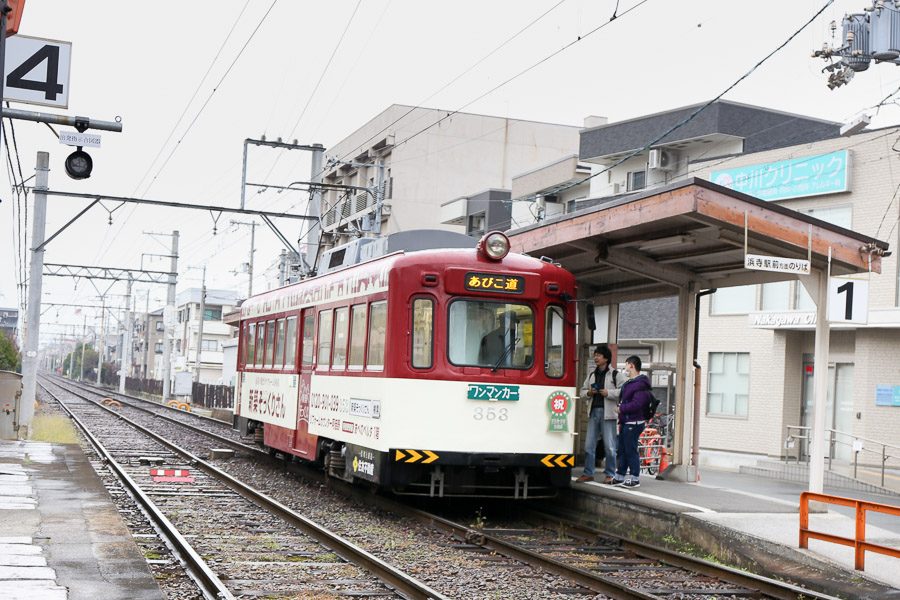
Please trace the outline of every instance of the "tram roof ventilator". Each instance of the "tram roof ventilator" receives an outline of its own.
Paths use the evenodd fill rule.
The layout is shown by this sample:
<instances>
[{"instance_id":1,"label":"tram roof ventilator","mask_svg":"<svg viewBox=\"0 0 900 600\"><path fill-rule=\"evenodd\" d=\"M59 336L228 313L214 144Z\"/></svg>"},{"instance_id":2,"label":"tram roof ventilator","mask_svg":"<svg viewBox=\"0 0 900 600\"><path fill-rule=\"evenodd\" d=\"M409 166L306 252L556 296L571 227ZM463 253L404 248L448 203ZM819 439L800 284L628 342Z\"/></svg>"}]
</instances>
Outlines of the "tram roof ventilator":
<instances>
[{"instance_id":1,"label":"tram roof ventilator","mask_svg":"<svg viewBox=\"0 0 900 600\"><path fill-rule=\"evenodd\" d=\"M432 229L420 229L394 233L380 238L360 238L322 252L320 274L328 273L399 251L412 251L451 248L474 248L479 239L456 232Z\"/></svg>"}]
</instances>

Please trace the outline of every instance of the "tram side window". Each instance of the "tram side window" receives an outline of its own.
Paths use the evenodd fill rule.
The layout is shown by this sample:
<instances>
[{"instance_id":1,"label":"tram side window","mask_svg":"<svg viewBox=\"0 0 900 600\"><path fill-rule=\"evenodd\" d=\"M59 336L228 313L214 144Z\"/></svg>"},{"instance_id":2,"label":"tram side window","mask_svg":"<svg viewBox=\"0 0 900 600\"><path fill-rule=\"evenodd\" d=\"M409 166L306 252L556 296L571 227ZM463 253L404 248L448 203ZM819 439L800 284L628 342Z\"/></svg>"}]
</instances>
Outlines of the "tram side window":
<instances>
[{"instance_id":1,"label":"tram side window","mask_svg":"<svg viewBox=\"0 0 900 600\"><path fill-rule=\"evenodd\" d=\"M284 362L285 330L285 319L278 319L276 327L275 350L273 365L274 368L279 369L283 368Z\"/></svg>"},{"instance_id":2,"label":"tram side window","mask_svg":"<svg viewBox=\"0 0 900 600\"><path fill-rule=\"evenodd\" d=\"M265 322L260 322L256 324L256 333L255 358L254 362L255 366L260 367L262 366L264 353L265 331Z\"/></svg>"},{"instance_id":3,"label":"tram side window","mask_svg":"<svg viewBox=\"0 0 900 600\"><path fill-rule=\"evenodd\" d=\"M290 369L295 369L295 364L297 341L297 317L288 317L286 321L286 327L285 340L286 342L284 367Z\"/></svg>"},{"instance_id":4,"label":"tram side window","mask_svg":"<svg viewBox=\"0 0 900 600\"><path fill-rule=\"evenodd\" d=\"M318 335L317 369L327 369L330 363L332 330L333 310L328 310L319 312Z\"/></svg>"},{"instance_id":5,"label":"tram side window","mask_svg":"<svg viewBox=\"0 0 900 600\"><path fill-rule=\"evenodd\" d=\"M272 368L273 364L275 333L275 321L267 321L266 326L265 354L264 361L264 367Z\"/></svg>"},{"instance_id":6,"label":"tram side window","mask_svg":"<svg viewBox=\"0 0 900 600\"><path fill-rule=\"evenodd\" d=\"M368 339L367 362L367 369L376 370L382 370L384 366L385 340L387 309L387 304L385 300L379 302L375 302L370 305L370 313Z\"/></svg>"},{"instance_id":7,"label":"tram side window","mask_svg":"<svg viewBox=\"0 0 900 600\"><path fill-rule=\"evenodd\" d=\"M433 359L433 318L434 308L432 299L422 298L413 300L413 324L412 347L412 366L416 368L431 368Z\"/></svg>"},{"instance_id":8,"label":"tram side window","mask_svg":"<svg viewBox=\"0 0 900 600\"><path fill-rule=\"evenodd\" d=\"M545 365L545 372L548 377L559 378L563 376L564 362L564 328L565 320L563 309L557 306L547 306L545 318L545 347L544 351Z\"/></svg>"},{"instance_id":9,"label":"tram side window","mask_svg":"<svg viewBox=\"0 0 900 600\"><path fill-rule=\"evenodd\" d=\"M302 365L306 366L310 366L314 364L314 353L315 315L311 310L304 316L302 337L302 353L301 357Z\"/></svg>"},{"instance_id":10,"label":"tram side window","mask_svg":"<svg viewBox=\"0 0 900 600\"><path fill-rule=\"evenodd\" d=\"M245 323L244 340L244 362L245 366L254 364L254 347L256 327L256 323Z\"/></svg>"},{"instance_id":11,"label":"tram side window","mask_svg":"<svg viewBox=\"0 0 900 600\"><path fill-rule=\"evenodd\" d=\"M332 353L332 369L341 369L345 368L347 360L348 309L344 307L335 310L334 326L335 330L334 335L334 345Z\"/></svg>"},{"instance_id":12,"label":"tram side window","mask_svg":"<svg viewBox=\"0 0 900 600\"><path fill-rule=\"evenodd\" d=\"M348 366L350 370L361 370L363 366L365 346L366 330L366 304L359 304L351 307L350 340L350 346Z\"/></svg>"}]
</instances>

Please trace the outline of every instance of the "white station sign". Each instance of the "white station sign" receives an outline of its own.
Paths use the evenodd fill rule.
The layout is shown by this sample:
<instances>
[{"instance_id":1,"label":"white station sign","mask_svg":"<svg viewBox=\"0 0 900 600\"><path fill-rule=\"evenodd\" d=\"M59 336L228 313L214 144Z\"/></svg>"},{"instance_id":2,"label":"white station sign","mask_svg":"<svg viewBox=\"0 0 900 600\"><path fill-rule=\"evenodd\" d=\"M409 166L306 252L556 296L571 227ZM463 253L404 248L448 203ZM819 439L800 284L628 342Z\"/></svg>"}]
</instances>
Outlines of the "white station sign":
<instances>
[{"instance_id":1,"label":"white station sign","mask_svg":"<svg viewBox=\"0 0 900 600\"><path fill-rule=\"evenodd\" d=\"M745 268L755 270L759 270L777 272L794 273L800 275L809 275L811 271L810 261L803 259L746 254L745 257Z\"/></svg>"},{"instance_id":2,"label":"white station sign","mask_svg":"<svg viewBox=\"0 0 900 600\"><path fill-rule=\"evenodd\" d=\"M855 279L839 277L830 277L828 284L828 321L832 323L849 323L866 324L868 319L869 280L863 279Z\"/></svg>"},{"instance_id":3,"label":"white station sign","mask_svg":"<svg viewBox=\"0 0 900 600\"><path fill-rule=\"evenodd\" d=\"M4 100L61 108L68 108L70 67L72 44L67 42L17 35L7 39L6 43L4 64L5 72Z\"/></svg>"},{"instance_id":4,"label":"white station sign","mask_svg":"<svg viewBox=\"0 0 900 600\"><path fill-rule=\"evenodd\" d=\"M81 147L92 147L99 148L101 145L101 135L94 133L72 131L60 131L59 136L59 142L65 145Z\"/></svg>"}]
</instances>

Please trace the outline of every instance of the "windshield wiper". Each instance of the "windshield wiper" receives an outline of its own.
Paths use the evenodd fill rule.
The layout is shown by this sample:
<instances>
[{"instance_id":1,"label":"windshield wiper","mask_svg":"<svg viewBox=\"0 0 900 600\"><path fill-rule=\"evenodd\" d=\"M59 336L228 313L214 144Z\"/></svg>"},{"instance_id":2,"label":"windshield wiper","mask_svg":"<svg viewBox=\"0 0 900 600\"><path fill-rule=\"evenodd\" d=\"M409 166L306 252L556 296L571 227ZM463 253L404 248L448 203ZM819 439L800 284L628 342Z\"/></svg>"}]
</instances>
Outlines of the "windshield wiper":
<instances>
[{"instance_id":1,"label":"windshield wiper","mask_svg":"<svg viewBox=\"0 0 900 600\"><path fill-rule=\"evenodd\" d=\"M492 367L491 371L496 372L499 368L501 364L507 357L513 349L518 342L520 338L514 338L506 347L503 353L498 360L496 364Z\"/></svg>"}]
</instances>

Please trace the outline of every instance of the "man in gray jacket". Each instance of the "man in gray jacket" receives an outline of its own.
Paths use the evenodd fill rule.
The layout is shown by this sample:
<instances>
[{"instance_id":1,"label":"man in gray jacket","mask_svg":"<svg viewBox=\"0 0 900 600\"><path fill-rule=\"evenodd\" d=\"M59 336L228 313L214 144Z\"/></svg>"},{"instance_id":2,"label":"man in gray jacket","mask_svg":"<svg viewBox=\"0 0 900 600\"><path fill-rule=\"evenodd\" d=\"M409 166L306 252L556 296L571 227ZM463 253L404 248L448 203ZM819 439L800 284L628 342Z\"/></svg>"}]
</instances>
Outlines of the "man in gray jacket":
<instances>
[{"instance_id":1,"label":"man in gray jacket","mask_svg":"<svg viewBox=\"0 0 900 600\"><path fill-rule=\"evenodd\" d=\"M582 387L582 395L592 400L585 442L585 457L583 475L578 478L578 482L593 481L596 464L596 449L598 441L602 438L605 453L604 484L613 484L616 468L617 430L618 403L620 392L620 387L624 380L616 370L611 367L612 353L606 345L597 345L593 354L595 368L587 377Z\"/></svg>"}]
</instances>

